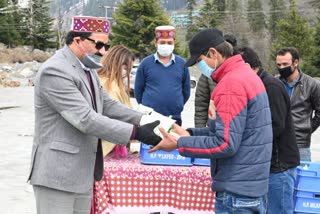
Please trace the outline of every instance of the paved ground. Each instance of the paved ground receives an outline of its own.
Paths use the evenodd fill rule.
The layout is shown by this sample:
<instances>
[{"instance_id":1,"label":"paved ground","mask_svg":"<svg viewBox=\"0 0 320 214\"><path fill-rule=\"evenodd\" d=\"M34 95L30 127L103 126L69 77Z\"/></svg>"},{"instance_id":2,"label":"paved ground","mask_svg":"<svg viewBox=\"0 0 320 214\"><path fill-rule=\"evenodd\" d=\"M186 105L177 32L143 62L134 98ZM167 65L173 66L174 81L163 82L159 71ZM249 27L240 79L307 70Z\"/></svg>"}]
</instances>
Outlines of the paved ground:
<instances>
[{"instance_id":1,"label":"paved ground","mask_svg":"<svg viewBox=\"0 0 320 214\"><path fill-rule=\"evenodd\" d=\"M0 110L0 195L0 209L2 214L31 214L35 213L35 206L33 194L31 186L26 183L28 174L30 159L30 154L31 150L34 125L33 104L33 87L22 87L18 88L0 88L0 109L6 106L17 106L19 107L4 110ZM193 127L194 97L194 93L192 93L192 97L188 102L183 113L184 127ZM320 129L313 135L312 142L312 150L313 160L320 161Z\"/></svg>"}]
</instances>

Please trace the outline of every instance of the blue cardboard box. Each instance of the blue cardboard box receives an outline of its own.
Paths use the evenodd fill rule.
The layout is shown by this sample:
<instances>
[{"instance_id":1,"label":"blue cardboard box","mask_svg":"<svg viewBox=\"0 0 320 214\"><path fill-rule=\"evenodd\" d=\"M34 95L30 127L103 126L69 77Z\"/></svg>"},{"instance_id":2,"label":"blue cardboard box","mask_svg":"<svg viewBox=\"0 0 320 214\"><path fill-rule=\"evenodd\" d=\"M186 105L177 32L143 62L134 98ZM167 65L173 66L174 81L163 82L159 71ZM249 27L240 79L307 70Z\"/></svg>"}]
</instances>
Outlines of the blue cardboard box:
<instances>
[{"instance_id":1,"label":"blue cardboard box","mask_svg":"<svg viewBox=\"0 0 320 214\"><path fill-rule=\"evenodd\" d=\"M302 213L320 213L320 192L316 192L300 191L299 190L295 192L294 201L295 199L295 212Z\"/></svg>"},{"instance_id":2,"label":"blue cardboard box","mask_svg":"<svg viewBox=\"0 0 320 214\"><path fill-rule=\"evenodd\" d=\"M306 191L313 192L320 192L320 163L312 162L302 162L300 166L297 167L297 173L296 186L296 190Z\"/></svg>"},{"instance_id":3,"label":"blue cardboard box","mask_svg":"<svg viewBox=\"0 0 320 214\"><path fill-rule=\"evenodd\" d=\"M160 151L162 150L157 151L153 153L148 153L150 146L145 144L141 143L140 154L140 162L144 164L164 165L168 165L185 166L191 166L192 164L191 158L187 157L180 156L178 150L174 150L170 152Z\"/></svg>"}]
</instances>

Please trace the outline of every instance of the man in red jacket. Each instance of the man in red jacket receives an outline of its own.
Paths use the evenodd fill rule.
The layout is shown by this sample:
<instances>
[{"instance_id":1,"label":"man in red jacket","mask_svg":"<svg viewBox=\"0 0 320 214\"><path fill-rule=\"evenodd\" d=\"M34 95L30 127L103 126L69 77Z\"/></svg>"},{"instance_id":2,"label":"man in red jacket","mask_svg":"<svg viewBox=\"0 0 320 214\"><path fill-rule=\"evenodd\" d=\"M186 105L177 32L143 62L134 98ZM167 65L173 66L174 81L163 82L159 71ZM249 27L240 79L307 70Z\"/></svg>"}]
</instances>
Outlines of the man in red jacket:
<instances>
[{"instance_id":1,"label":"man in red jacket","mask_svg":"<svg viewBox=\"0 0 320 214\"><path fill-rule=\"evenodd\" d=\"M245 63L240 55L233 56L233 50L230 44L225 41L220 30L214 29L206 29L195 35L189 43L189 48L191 55L185 66L196 65L202 74L214 79L218 83L210 99L208 127L188 129L187 131L177 125L174 126L175 135L167 133L161 128L164 139L156 146L152 148L150 152L160 149L168 151L178 148L180 155L195 158L211 158L212 190L216 192L215 205L215 213L265 213L266 209L269 173L272 148L272 134L271 117L266 90L261 80Z\"/></svg>"}]
</instances>

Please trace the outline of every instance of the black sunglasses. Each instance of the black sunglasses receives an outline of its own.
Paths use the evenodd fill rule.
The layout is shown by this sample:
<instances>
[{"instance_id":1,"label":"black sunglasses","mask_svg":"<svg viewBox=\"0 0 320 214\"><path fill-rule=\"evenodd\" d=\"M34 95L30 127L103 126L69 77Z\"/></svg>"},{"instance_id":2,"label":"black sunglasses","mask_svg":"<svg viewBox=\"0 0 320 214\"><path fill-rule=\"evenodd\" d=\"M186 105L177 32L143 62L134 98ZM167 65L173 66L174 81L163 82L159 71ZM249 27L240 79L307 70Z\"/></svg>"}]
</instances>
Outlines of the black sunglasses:
<instances>
[{"instance_id":1,"label":"black sunglasses","mask_svg":"<svg viewBox=\"0 0 320 214\"><path fill-rule=\"evenodd\" d=\"M95 44L95 48L98 50L99 50L103 47L104 47L106 51L110 48L110 44L101 42L101 41L94 40L90 38L83 38L86 39L94 43Z\"/></svg>"}]
</instances>

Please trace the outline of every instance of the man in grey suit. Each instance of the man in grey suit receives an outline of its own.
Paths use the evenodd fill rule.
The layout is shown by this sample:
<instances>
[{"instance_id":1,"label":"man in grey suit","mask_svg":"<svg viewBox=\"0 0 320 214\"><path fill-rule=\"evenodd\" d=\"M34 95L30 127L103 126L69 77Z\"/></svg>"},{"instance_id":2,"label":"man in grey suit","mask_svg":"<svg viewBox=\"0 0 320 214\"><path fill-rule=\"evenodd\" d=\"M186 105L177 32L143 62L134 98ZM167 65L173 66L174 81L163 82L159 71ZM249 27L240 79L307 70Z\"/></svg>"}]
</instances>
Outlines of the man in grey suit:
<instances>
[{"instance_id":1,"label":"man in grey suit","mask_svg":"<svg viewBox=\"0 0 320 214\"><path fill-rule=\"evenodd\" d=\"M108 46L108 33L111 25L105 18L87 17L73 17L72 29L66 37L66 46L60 50L43 64L37 75L35 83L35 127L34 142L32 150L31 168L29 178L34 190L38 214L89 213L91 202L94 180L101 180L103 173L103 161L101 139L125 146L131 139L135 139L154 146L162 139L152 132L159 123L159 120L139 127L140 121L143 115L111 99L101 85L94 69L99 67L100 63L94 60L94 55L105 53Z\"/></svg>"}]
</instances>

